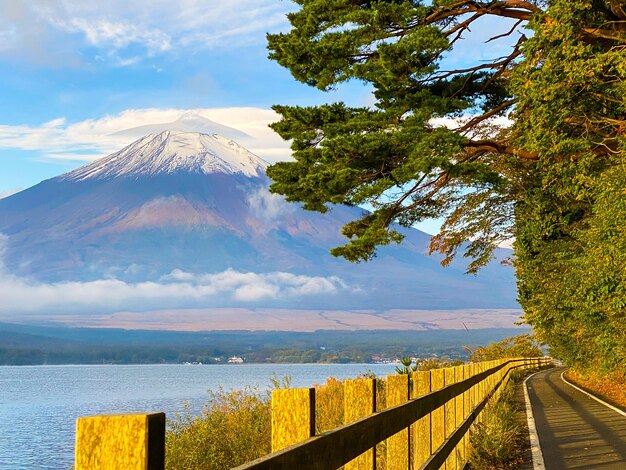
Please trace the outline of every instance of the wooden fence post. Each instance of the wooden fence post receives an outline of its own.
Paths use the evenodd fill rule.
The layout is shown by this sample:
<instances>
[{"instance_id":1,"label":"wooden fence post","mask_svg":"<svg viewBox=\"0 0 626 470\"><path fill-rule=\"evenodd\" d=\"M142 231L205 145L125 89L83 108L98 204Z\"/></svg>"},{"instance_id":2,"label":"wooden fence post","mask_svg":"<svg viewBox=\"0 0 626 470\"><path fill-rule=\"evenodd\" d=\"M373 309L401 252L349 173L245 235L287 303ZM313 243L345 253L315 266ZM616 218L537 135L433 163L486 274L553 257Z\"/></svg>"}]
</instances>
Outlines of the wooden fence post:
<instances>
[{"instance_id":1,"label":"wooden fence post","mask_svg":"<svg viewBox=\"0 0 626 470\"><path fill-rule=\"evenodd\" d=\"M272 391L271 410L271 447L273 453L312 437L315 433L315 388L299 388L297 389L281 389Z\"/></svg>"},{"instance_id":2,"label":"wooden fence post","mask_svg":"<svg viewBox=\"0 0 626 470\"><path fill-rule=\"evenodd\" d=\"M445 435L446 439L453 433L456 428L456 402L454 398L448 401L445 405ZM456 383L456 372L455 367L449 367L444 369L445 379L445 385L447 386ZM456 453L454 450L446 460L446 464L445 467L449 470L456 470Z\"/></svg>"},{"instance_id":3,"label":"wooden fence post","mask_svg":"<svg viewBox=\"0 0 626 470\"><path fill-rule=\"evenodd\" d=\"M494 393L494 400L498 400L502 392L508 381L505 380L504 379L498 388ZM495 384L496 383L502 379L503 379L504 375L503 373L505 369L503 366L495 375L494 380ZM494 365L501 365L504 361L501 359L494 361Z\"/></svg>"},{"instance_id":4,"label":"wooden fence post","mask_svg":"<svg viewBox=\"0 0 626 470\"><path fill-rule=\"evenodd\" d=\"M480 383L481 387L480 386L480 391L479 402L483 400L485 397L487 393L488 383L489 377L483 379ZM488 368L488 363L486 362L482 362L481 361L479 370L481 373L485 372Z\"/></svg>"},{"instance_id":5,"label":"wooden fence post","mask_svg":"<svg viewBox=\"0 0 626 470\"><path fill-rule=\"evenodd\" d=\"M483 383L482 381L477 383L474 387L474 408L476 408L482 399ZM474 375L478 375L483 371L483 367L481 363L477 362L474 366ZM479 412L476 416L476 423L480 422L481 417Z\"/></svg>"},{"instance_id":6,"label":"wooden fence post","mask_svg":"<svg viewBox=\"0 0 626 470\"><path fill-rule=\"evenodd\" d=\"M431 454L434 453L445 440L445 405L438 408L431 413ZM431 391L435 391L439 390L445 386L445 373L444 369L433 369L431 372Z\"/></svg>"},{"instance_id":7,"label":"wooden fence post","mask_svg":"<svg viewBox=\"0 0 626 470\"><path fill-rule=\"evenodd\" d=\"M410 433L410 437L412 442L413 452L413 469L419 469L421 465L427 461L431 454L431 414L428 414L412 425ZM412 374L413 386L411 393L411 398L415 398L426 395L431 392L431 375L430 371L420 371Z\"/></svg>"},{"instance_id":8,"label":"wooden fence post","mask_svg":"<svg viewBox=\"0 0 626 470\"><path fill-rule=\"evenodd\" d=\"M465 418L464 409L464 394L460 394L455 399L455 429L459 427ZM455 451L457 464L456 465L456 470L461 470L465 463L465 447L464 440L461 440L457 445ZM465 378L464 374L465 368L461 365L455 367L455 382L462 382Z\"/></svg>"},{"instance_id":9,"label":"wooden fence post","mask_svg":"<svg viewBox=\"0 0 626 470\"><path fill-rule=\"evenodd\" d=\"M163 470L165 463L165 413L152 413L148 414L108 415L77 418L76 426L75 470Z\"/></svg>"},{"instance_id":10,"label":"wooden fence post","mask_svg":"<svg viewBox=\"0 0 626 470\"><path fill-rule=\"evenodd\" d=\"M409 468L409 430L408 428L387 439L386 448L386 470L405 470ZM387 385L386 406L388 408L407 402L409 398L409 374L396 374L394 375L388 375L386 381Z\"/></svg>"},{"instance_id":11,"label":"wooden fence post","mask_svg":"<svg viewBox=\"0 0 626 470\"><path fill-rule=\"evenodd\" d=\"M463 393L463 405L464 417L467 418L470 414L473 408L472 399L472 388ZM464 448L464 454L466 460L469 455L469 431L464 436L463 440ZM472 376L473 367L470 363L463 366L464 371L463 375L466 380Z\"/></svg>"},{"instance_id":12,"label":"wooden fence post","mask_svg":"<svg viewBox=\"0 0 626 470\"><path fill-rule=\"evenodd\" d=\"M344 383L344 423L349 423L369 415L375 412L376 400L376 379L356 379L354 380L346 380ZM370 470L375 469L375 448L372 448L361 455L344 466L344 470Z\"/></svg>"}]
</instances>

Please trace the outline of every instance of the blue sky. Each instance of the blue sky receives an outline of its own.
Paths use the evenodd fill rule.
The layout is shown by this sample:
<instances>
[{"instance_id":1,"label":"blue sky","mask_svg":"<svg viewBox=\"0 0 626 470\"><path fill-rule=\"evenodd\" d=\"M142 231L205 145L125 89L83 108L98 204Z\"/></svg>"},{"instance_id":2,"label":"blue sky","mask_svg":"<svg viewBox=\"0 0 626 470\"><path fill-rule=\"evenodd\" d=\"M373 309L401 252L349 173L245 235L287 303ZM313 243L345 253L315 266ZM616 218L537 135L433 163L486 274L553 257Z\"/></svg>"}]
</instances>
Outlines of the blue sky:
<instances>
[{"instance_id":1,"label":"blue sky","mask_svg":"<svg viewBox=\"0 0 626 470\"><path fill-rule=\"evenodd\" d=\"M191 0L109 1L77 0L54 1L34 0L0 0L0 151L0 198L120 149L135 138L115 136L117 132L143 125L170 122L189 112L247 132L256 140L250 149L271 162L289 157L288 147L266 127L276 117L269 109L272 104L313 104L340 100L355 105L371 104L372 99L368 89L358 82L344 85L332 93L323 93L295 81L286 69L267 59L265 33L289 30L285 14L295 7L291 2L280 0ZM460 56L480 58L485 52L482 33L463 43ZM432 233L436 224L426 224L421 227Z\"/></svg>"},{"instance_id":2,"label":"blue sky","mask_svg":"<svg viewBox=\"0 0 626 470\"><path fill-rule=\"evenodd\" d=\"M331 93L323 93L295 81L288 71L267 59L265 33L285 31L290 27L284 15L295 6L288 0L0 0L0 199L123 148L138 137L132 133L135 128L175 122L185 116L201 121L206 119L241 130L252 137L242 144L270 162L290 158L289 147L266 126L278 118L269 107L274 104L309 105L342 100L357 107L374 103L369 89L358 82L343 85ZM150 296L176 299L179 293L159 284L122 284L113 278L90 283L41 284L4 273L2 259L9 239L0 233L0 295L7 309L25 305L44 310L52 306L108 299L113 291L124 301ZM509 30L512 23L483 17L470 36L458 44L445 66L461 66L501 56L509 52L511 40L485 44L486 39ZM417 227L435 234L439 222L427 221ZM252 283L271 284L275 280L260 273ZM276 284L277 291L295 288ZM299 278L292 282L309 282Z\"/></svg>"},{"instance_id":3,"label":"blue sky","mask_svg":"<svg viewBox=\"0 0 626 470\"><path fill-rule=\"evenodd\" d=\"M285 15L292 6L291 2L271 0L224 0L175 2L158 0L144 1L69 1L59 2L0 0L0 60L3 72L0 76L0 194L27 187L119 148L123 141L107 141L103 136L138 125L166 122L187 110L209 110L233 108L229 116L220 118L234 127L244 127L246 118L272 120L267 111L272 104L314 104L330 99L362 104L370 98L367 90L360 84L350 85L329 96L296 82L285 69L267 59L265 33L289 29ZM267 158L272 161L287 155L276 149ZM274 148L281 143L272 139ZM259 134L260 141L269 136Z\"/></svg>"}]
</instances>

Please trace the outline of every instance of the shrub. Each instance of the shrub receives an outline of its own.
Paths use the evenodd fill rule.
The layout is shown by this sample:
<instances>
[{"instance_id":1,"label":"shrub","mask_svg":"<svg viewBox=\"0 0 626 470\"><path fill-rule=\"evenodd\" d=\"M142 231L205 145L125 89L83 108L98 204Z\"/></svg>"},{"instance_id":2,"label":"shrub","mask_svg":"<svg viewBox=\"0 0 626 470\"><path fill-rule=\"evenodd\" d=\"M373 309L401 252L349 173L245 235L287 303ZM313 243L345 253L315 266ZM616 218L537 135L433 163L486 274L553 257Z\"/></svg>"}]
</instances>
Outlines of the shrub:
<instances>
[{"instance_id":1,"label":"shrub","mask_svg":"<svg viewBox=\"0 0 626 470\"><path fill-rule=\"evenodd\" d=\"M473 351L470 351L471 355L470 361L474 362L479 362L499 359L521 357L541 357L544 355L539 343L535 339L532 335L526 334L508 338L496 343L492 343L484 347L480 347Z\"/></svg>"},{"instance_id":2,"label":"shrub","mask_svg":"<svg viewBox=\"0 0 626 470\"><path fill-rule=\"evenodd\" d=\"M395 369L398 374L409 374L418 371L425 371L456 366L466 364L461 360L452 360L446 357L442 358L417 359L414 363L412 358L403 357L400 362L401 366L396 366Z\"/></svg>"},{"instance_id":3,"label":"shrub","mask_svg":"<svg viewBox=\"0 0 626 470\"><path fill-rule=\"evenodd\" d=\"M461 365L466 364L461 360L453 360L446 358L431 358L429 359L425 359L418 363L416 369L418 371L426 371L436 369L452 367Z\"/></svg>"},{"instance_id":4,"label":"shrub","mask_svg":"<svg viewBox=\"0 0 626 470\"><path fill-rule=\"evenodd\" d=\"M257 388L247 387L241 390L226 391L220 387L216 392L209 391L209 400L200 416L194 416L188 409L182 414L177 416L166 434L166 470L188 470L201 468L208 470L230 468L260 457L270 452L271 444L271 417L269 396L260 392Z\"/></svg>"}]
</instances>

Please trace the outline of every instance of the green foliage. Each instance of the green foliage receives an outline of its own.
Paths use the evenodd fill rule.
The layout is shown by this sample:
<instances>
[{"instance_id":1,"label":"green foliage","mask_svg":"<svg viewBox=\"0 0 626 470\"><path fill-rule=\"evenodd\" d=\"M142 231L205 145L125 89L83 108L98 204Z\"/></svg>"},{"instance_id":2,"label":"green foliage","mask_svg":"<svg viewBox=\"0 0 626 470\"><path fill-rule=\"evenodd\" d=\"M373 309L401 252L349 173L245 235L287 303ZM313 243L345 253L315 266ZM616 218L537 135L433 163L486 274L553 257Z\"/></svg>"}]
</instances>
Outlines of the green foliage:
<instances>
[{"instance_id":1,"label":"green foliage","mask_svg":"<svg viewBox=\"0 0 626 470\"><path fill-rule=\"evenodd\" d=\"M348 243L331 251L351 261L370 260L379 246L402 241L397 229L433 217L445 218L441 233L432 239L431 250L444 254L446 265L462 250L471 260L467 271L474 272L490 260L497 243L514 235L520 303L539 340L550 345L552 354L577 367L608 371L626 367L626 307L624 224L626 209L624 182L626 111L626 7L618 0L557 0L508 2L399 0L395 1L297 0L300 9L289 15L292 31L268 36L270 57L291 71L297 80L325 91L349 80L361 81L371 88L376 101L371 107L353 107L341 102L314 107L274 106L282 118L272 128L292 143L294 161L279 163L269 168L273 191L304 203L304 208L325 212L334 204L369 205L373 210L343 227ZM444 70L443 57L456 58L457 48L477 19L486 17L502 21L516 19L533 33L525 36L515 24L508 34L492 37L494 41L518 38L507 56L473 63L462 69ZM512 125L496 127L491 118L507 115ZM445 117L450 127L436 125Z\"/></svg>"},{"instance_id":2,"label":"green foliage","mask_svg":"<svg viewBox=\"0 0 626 470\"><path fill-rule=\"evenodd\" d=\"M400 361L401 366L396 366L395 369L398 374L409 374L412 372L416 371L418 367L417 363L414 364L412 358L406 357L402 357Z\"/></svg>"},{"instance_id":3,"label":"green foliage","mask_svg":"<svg viewBox=\"0 0 626 470\"><path fill-rule=\"evenodd\" d=\"M497 359L527 357L541 357L544 355L539 344L532 335L526 334L508 338L498 342L492 343L484 347L480 347L471 352L470 361L475 362L488 361Z\"/></svg>"},{"instance_id":4,"label":"green foliage","mask_svg":"<svg viewBox=\"0 0 626 470\"><path fill-rule=\"evenodd\" d=\"M516 264L519 283L519 296L527 322L533 325L538 338L550 345L552 354L579 368L606 372L626 368L624 306L626 301L623 279L626 248L622 240L625 194L623 190L624 136L626 58L618 44L626 42L623 28L616 23L615 2L552 1L544 16L530 23L535 33L525 44L526 59L514 72L511 86L520 96L516 125L518 144L538 153L539 158L528 170L516 209ZM581 31L604 35L587 41L581 40Z\"/></svg>"},{"instance_id":5,"label":"green foliage","mask_svg":"<svg viewBox=\"0 0 626 470\"><path fill-rule=\"evenodd\" d=\"M367 330L357 331L325 330L312 332L242 331L220 332L181 332L118 330L98 330L93 332L88 329L36 327L19 325L0 324L0 365L69 364L102 364L202 362L209 365L220 359L222 364L229 356L242 356L246 362L287 362L358 363L371 362L374 355L385 358L408 356L424 357L433 355L457 358L467 356L462 349L463 345L477 345L507 337L515 332L513 328L503 329L406 331L396 330ZM31 331L36 334L22 335L18 331Z\"/></svg>"},{"instance_id":6,"label":"green foliage","mask_svg":"<svg viewBox=\"0 0 626 470\"><path fill-rule=\"evenodd\" d=\"M290 201L302 201L306 209L324 212L333 204L371 205L375 211L347 225L343 234L350 240L345 246L334 249L331 253L355 261L367 260L374 256L376 246L397 242L403 238L391 224L409 225L426 218L442 216L450 207L450 201L468 181L490 187L496 187L503 182L499 174L477 159L462 158L465 146L472 142L465 133L431 125L432 118L457 117L464 111L478 111L505 103L509 96L498 74L481 67L471 73L461 71L453 73L438 70L442 55L453 47L454 25L443 13L445 2L437 2L432 6L410 1L393 1L355 2L347 0L299 0L302 9L288 16L294 28L287 34L268 35L270 57L289 69L297 80L324 90L348 80L360 80L372 86L376 102L376 108L353 107L340 103L311 107L274 106L283 119L271 127L285 139L292 140L295 161L278 163L269 168L268 174L274 181L272 191L285 194ZM478 123L472 127L477 137L483 133Z\"/></svg>"}]
</instances>

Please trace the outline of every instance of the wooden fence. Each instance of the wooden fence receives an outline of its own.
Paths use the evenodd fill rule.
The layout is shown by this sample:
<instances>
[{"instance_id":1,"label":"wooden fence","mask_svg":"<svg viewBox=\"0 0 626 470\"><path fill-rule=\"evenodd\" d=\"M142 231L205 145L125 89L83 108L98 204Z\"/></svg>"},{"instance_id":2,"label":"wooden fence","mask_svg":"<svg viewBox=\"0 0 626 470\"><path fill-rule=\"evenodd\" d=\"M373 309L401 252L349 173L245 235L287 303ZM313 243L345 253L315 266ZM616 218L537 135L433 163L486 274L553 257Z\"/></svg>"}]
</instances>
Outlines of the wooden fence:
<instances>
[{"instance_id":1,"label":"wooden fence","mask_svg":"<svg viewBox=\"0 0 626 470\"><path fill-rule=\"evenodd\" d=\"M384 381L386 409L376 411L377 379L348 380L344 382L344 425L315 436L315 413L316 391L312 388L275 390L272 394L272 453L241 466L236 470L291 469L321 469L372 470L376 468L377 444L388 470L423 469L457 470L464 467L468 453L470 427L481 418L481 412L490 400L498 398L512 370L534 368L551 364L549 358L524 358L482 362L403 375L391 375ZM102 416L79 419L77 425L76 470L93 470L113 468L163 470L165 420L163 413L149 415Z\"/></svg>"}]
</instances>

